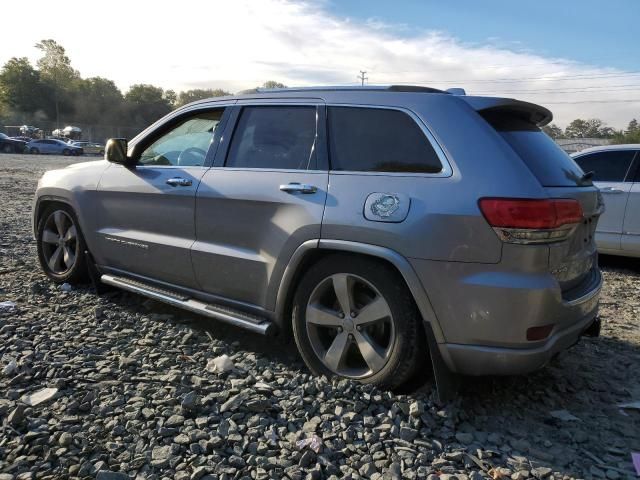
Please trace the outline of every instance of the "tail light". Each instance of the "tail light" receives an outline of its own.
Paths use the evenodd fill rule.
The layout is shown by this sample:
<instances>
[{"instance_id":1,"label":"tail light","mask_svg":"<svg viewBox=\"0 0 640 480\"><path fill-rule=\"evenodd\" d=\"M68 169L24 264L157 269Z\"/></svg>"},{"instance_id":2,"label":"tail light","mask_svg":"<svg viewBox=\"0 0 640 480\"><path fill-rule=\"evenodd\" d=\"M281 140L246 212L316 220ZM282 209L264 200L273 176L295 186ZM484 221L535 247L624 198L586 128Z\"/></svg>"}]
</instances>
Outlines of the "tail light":
<instances>
[{"instance_id":1,"label":"tail light","mask_svg":"<svg viewBox=\"0 0 640 480\"><path fill-rule=\"evenodd\" d=\"M523 244L536 243L550 243L564 240L569 237L576 227L583 220L583 212L579 202L573 199L523 199L501 198L484 198L479 201L479 208L487 221L502 240L509 243L519 243Z\"/></svg>"}]
</instances>

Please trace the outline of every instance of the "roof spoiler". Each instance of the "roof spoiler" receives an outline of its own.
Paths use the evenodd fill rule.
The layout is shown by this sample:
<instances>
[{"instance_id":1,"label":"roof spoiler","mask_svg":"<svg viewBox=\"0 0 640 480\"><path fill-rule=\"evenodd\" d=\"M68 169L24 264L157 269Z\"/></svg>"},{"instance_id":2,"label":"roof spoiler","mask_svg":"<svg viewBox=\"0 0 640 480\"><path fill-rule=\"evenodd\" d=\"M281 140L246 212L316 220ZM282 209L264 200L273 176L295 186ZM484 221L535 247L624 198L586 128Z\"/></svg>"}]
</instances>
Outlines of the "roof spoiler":
<instances>
[{"instance_id":1,"label":"roof spoiler","mask_svg":"<svg viewBox=\"0 0 640 480\"><path fill-rule=\"evenodd\" d=\"M508 113L541 127L551 122L553 118L552 112L546 108L539 105L527 102L506 98L480 97L467 96L460 97L479 113L489 113L493 112Z\"/></svg>"}]
</instances>

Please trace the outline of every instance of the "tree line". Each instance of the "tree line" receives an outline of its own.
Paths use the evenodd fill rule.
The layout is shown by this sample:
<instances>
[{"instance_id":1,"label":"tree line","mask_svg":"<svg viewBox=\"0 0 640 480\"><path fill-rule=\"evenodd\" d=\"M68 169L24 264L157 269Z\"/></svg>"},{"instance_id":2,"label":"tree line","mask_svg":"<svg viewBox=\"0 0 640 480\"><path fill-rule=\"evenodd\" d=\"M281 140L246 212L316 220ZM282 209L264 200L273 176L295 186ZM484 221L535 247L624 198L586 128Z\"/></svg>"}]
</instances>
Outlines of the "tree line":
<instances>
[{"instance_id":1,"label":"tree line","mask_svg":"<svg viewBox=\"0 0 640 480\"><path fill-rule=\"evenodd\" d=\"M627 143L640 143L640 126L638 122L635 118L630 121L625 129L621 130L617 130L608 126L600 119L595 118L591 119L574 119L564 130L553 123L542 128L548 135L555 139L561 139L566 138L570 139L577 138L597 138L610 139L612 143L622 144Z\"/></svg>"},{"instance_id":2,"label":"tree line","mask_svg":"<svg viewBox=\"0 0 640 480\"><path fill-rule=\"evenodd\" d=\"M231 94L223 89L194 89L178 92L149 84L133 84L124 94L112 80L102 77L82 78L79 72L73 68L64 48L54 40L48 39L35 44L42 54L34 67L26 57L12 58L6 62L0 71L0 121L2 125L17 125L28 124L38 126L46 125L60 127L67 125L114 125L140 130L174 109L196 100ZM282 83L268 81L261 87L268 88L285 87Z\"/></svg>"}]
</instances>

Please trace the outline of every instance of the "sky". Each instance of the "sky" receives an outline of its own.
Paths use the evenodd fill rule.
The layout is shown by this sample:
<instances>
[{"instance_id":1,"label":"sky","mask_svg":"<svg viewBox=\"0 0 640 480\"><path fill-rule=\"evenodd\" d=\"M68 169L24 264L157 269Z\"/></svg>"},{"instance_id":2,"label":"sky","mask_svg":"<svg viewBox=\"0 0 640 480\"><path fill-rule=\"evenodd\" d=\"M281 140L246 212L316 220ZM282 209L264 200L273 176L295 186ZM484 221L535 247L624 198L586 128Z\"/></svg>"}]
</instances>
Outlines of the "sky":
<instances>
[{"instance_id":1,"label":"sky","mask_svg":"<svg viewBox=\"0 0 640 480\"><path fill-rule=\"evenodd\" d=\"M623 128L632 117L640 118L640 58L637 47L640 2L636 0L615 0L606 4L592 0L517 2L510 0L458 1L412 0L317 0L312 3L288 0L182 0L178 2L149 2L125 0L64 1L64 8L52 1L30 0L29 22L6 22L0 30L0 65L13 56L26 56L35 63L40 53L33 47L40 39L53 38L65 47L73 65L84 77L101 76L113 79L124 92L134 83L150 83L167 89L222 88L234 92L275 80L290 86L331 85L357 85L359 70L365 70L370 84L417 84L439 88L462 87L470 94L513 97L545 105L554 112L555 122L563 127L575 118L600 118L615 128Z\"/></svg>"}]
</instances>

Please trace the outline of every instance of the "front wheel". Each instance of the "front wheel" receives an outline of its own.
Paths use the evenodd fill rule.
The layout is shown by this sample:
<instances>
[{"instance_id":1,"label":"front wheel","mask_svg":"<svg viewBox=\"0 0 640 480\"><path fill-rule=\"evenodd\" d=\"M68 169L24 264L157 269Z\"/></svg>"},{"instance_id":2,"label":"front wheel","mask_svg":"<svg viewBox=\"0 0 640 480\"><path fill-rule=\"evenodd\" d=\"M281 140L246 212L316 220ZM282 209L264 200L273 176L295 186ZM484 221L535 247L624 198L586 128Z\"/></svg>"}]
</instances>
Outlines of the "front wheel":
<instances>
[{"instance_id":1,"label":"front wheel","mask_svg":"<svg viewBox=\"0 0 640 480\"><path fill-rule=\"evenodd\" d=\"M47 276L57 283L81 283L87 279L87 267L85 254L86 246L75 215L72 209L65 205L53 205L46 208L40 217L37 230L37 248L40 265Z\"/></svg>"},{"instance_id":2,"label":"front wheel","mask_svg":"<svg viewBox=\"0 0 640 480\"><path fill-rule=\"evenodd\" d=\"M62 153L63 153L64 156L69 156L71 152L70 151L69 149L64 149Z\"/></svg>"},{"instance_id":3,"label":"front wheel","mask_svg":"<svg viewBox=\"0 0 640 480\"><path fill-rule=\"evenodd\" d=\"M4 144L2 150L5 153L13 153L14 151L14 150L13 146L9 144Z\"/></svg>"},{"instance_id":4,"label":"front wheel","mask_svg":"<svg viewBox=\"0 0 640 480\"><path fill-rule=\"evenodd\" d=\"M334 255L314 265L303 278L296 293L293 308L293 332L297 346L306 364L315 374L348 378L390 389L398 387L410 377L419 363L419 354L427 355L427 351L419 352L422 341L419 314L412 298L399 274L391 267L383 263L365 258Z\"/></svg>"}]
</instances>

